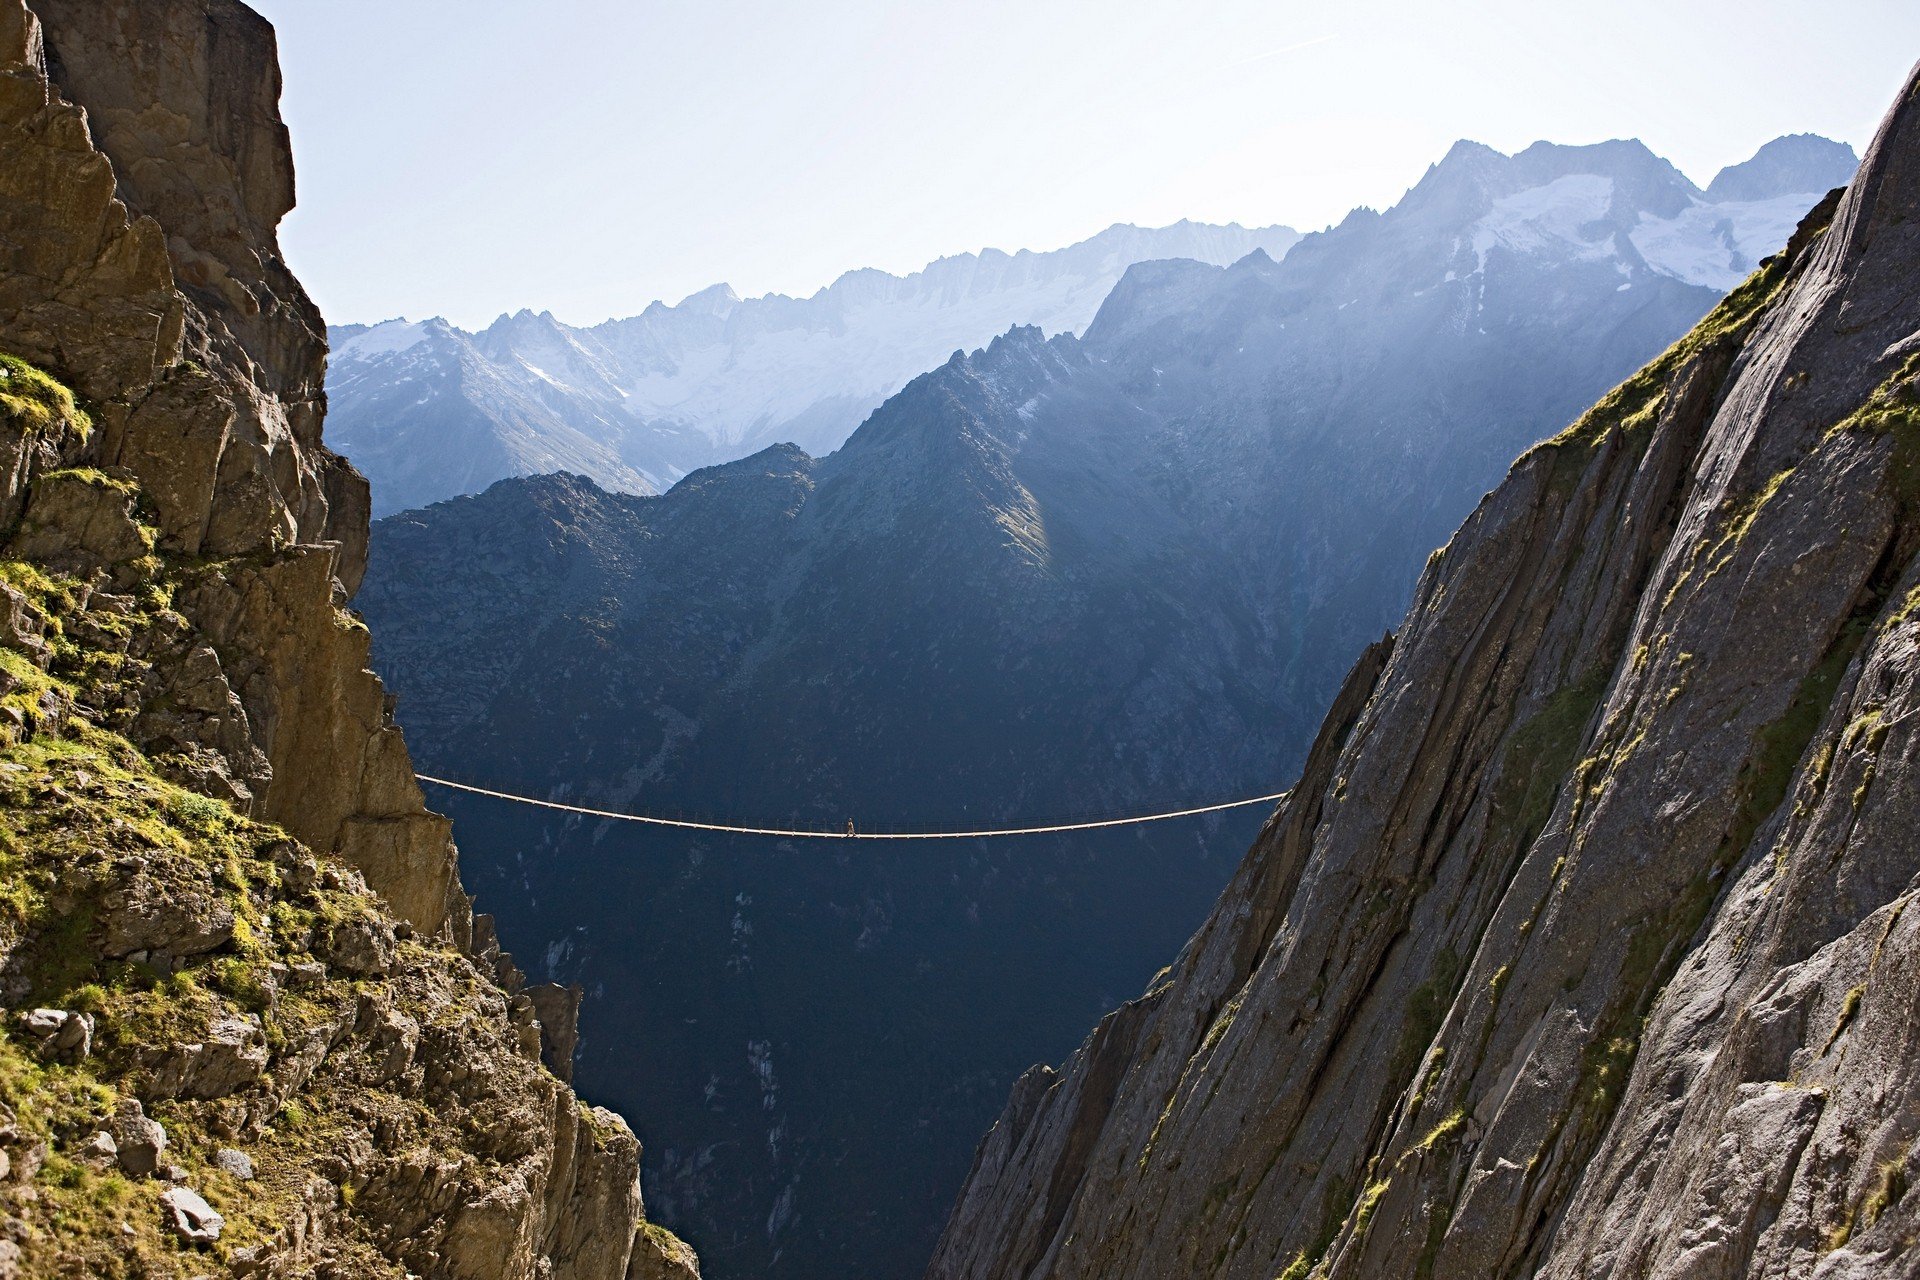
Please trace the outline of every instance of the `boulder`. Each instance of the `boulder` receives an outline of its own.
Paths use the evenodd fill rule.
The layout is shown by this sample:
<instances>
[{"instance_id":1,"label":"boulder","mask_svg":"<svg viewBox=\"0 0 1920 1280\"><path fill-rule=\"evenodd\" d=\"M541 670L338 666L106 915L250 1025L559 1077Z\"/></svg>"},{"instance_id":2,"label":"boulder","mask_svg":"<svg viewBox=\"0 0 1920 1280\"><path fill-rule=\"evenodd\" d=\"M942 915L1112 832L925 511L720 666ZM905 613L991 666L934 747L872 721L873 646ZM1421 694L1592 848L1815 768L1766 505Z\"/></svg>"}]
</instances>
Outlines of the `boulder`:
<instances>
[{"instance_id":1,"label":"boulder","mask_svg":"<svg viewBox=\"0 0 1920 1280\"><path fill-rule=\"evenodd\" d=\"M213 1158L213 1163L216 1168L241 1181L252 1181L256 1175L251 1158L243 1152L232 1148L222 1148L217 1150Z\"/></svg>"},{"instance_id":2,"label":"boulder","mask_svg":"<svg viewBox=\"0 0 1920 1280\"><path fill-rule=\"evenodd\" d=\"M259 1020L251 1015L226 1014L216 1017L201 1041L177 1044L149 1057L147 1093L153 1097L217 1100L259 1084L266 1073L270 1056Z\"/></svg>"},{"instance_id":3,"label":"boulder","mask_svg":"<svg viewBox=\"0 0 1920 1280\"><path fill-rule=\"evenodd\" d=\"M168 957L194 956L216 950L232 940L236 915L207 879L185 880L176 875L156 875L144 859L130 859L118 868L119 881L103 895L98 924L101 931L100 949L109 957L125 958L141 952Z\"/></svg>"},{"instance_id":4,"label":"boulder","mask_svg":"<svg viewBox=\"0 0 1920 1280\"><path fill-rule=\"evenodd\" d=\"M327 959L336 968L355 976L371 976L383 974L390 970L396 957L396 941L390 926L373 917L359 916L338 922L329 929L325 944Z\"/></svg>"},{"instance_id":5,"label":"boulder","mask_svg":"<svg viewBox=\"0 0 1920 1280\"><path fill-rule=\"evenodd\" d=\"M326 965L317 961L293 961L288 964L289 978L291 984L297 987L307 987L316 986L324 982L327 977Z\"/></svg>"},{"instance_id":6,"label":"boulder","mask_svg":"<svg viewBox=\"0 0 1920 1280\"><path fill-rule=\"evenodd\" d=\"M380 1019L367 1047L366 1058L373 1066L374 1078L383 1083L398 1078L413 1065L420 1041L420 1027L416 1020L403 1013L390 1010Z\"/></svg>"},{"instance_id":7,"label":"boulder","mask_svg":"<svg viewBox=\"0 0 1920 1280\"><path fill-rule=\"evenodd\" d=\"M111 1165L117 1158L116 1140L109 1132L102 1130L94 1133L80 1148L79 1156L82 1162L98 1166Z\"/></svg>"},{"instance_id":8,"label":"boulder","mask_svg":"<svg viewBox=\"0 0 1920 1280\"><path fill-rule=\"evenodd\" d=\"M211 1244L218 1240L225 1224L223 1217L210 1206L204 1198L190 1188L179 1186L162 1193L159 1200L164 1222L185 1244Z\"/></svg>"},{"instance_id":9,"label":"boulder","mask_svg":"<svg viewBox=\"0 0 1920 1280\"><path fill-rule=\"evenodd\" d=\"M44 660L49 651L45 637L46 617L23 592L5 583L0 583L0 645L26 654L37 661Z\"/></svg>"},{"instance_id":10,"label":"boulder","mask_svg":"<svg viewBox=\"0 0 1920 1280\"><path fill-rule=\"evenodd\" d=\"M91 1053L95 1021L91 1014L38 1007L20 1016L20 1022L23 1030L43 1057L64 1061L75 1061L88 1057Z\"/></svg>"},{"instance_id":11,"label":"boulder","mask_svg":"<svg viewBox=\"0 0 1920 1280\"><path fill-rule=\"evenodd\" d=\"M34 486L18 533L11 544L10 555L68 569L85 569L137 559L150 553L151 543L135 512L137 491L131 483L99 471L68 471L51 473Z\"/></svg>"},{"instance_id":12,"label":"boulder","mask_svg":"<svg viewBox=\"0 0 1920 1280\"><path fill-rule=\"evenodd\" d=\"M271 1259L271 1249L265 1245L254 1245L233 1250L228 1256L227 1261L231 1273L237 1277L246 1277L259 1273Z\"/></svg>"},{"instance_id":13,"label":"boulder","mask_svg":"<svg viewBox=\"0 0 1920 1280\"><path fill-rule=\"evenodd\" d=\"M64 1011L47 1008L37 1008L21 1015L20 1019L23 1029L28 1036L38 1041L49 1041L63 1028L71 1015Z\"/></svg>"},{"instance_id":14,"label":"boulder","mask_svg":"<svg viewBox=\"0 0 1920 1280\"><path fill-rule=\"evenodd\" d=\"M167 1148L167 1138L163 1126L146 1116L140 1102L130 1098L120 1102L110 1125L110 1131L117 1150L117 1160L122 1170L130 1176L143 1177L153 1174L159 1166L161 1153Z\"/></svg>"}]
</instances>

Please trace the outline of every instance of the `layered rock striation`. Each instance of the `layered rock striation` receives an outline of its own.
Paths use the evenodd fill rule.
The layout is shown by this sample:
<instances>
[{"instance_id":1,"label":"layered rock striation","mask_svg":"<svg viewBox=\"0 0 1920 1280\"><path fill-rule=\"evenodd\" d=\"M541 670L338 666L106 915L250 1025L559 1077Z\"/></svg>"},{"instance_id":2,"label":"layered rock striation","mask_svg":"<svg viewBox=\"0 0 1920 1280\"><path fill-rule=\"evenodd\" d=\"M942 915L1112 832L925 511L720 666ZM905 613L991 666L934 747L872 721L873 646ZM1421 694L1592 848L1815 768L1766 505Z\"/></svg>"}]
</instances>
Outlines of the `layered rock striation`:
<instances>
[{"instance_id":1,"label":"layered rock striation","mask_svg":"<svg viewBox=\"0 0 1920 1280\"><path fill-rule=\"evenodd\" d=\"M366 483L322 442L324 326L279 254L274 231L295 196L271 27L235 0L5 0L0 6L0 879L0 1275L189 1276L223 1265L235 1274L474 1277L690 1275L692 1261L642 1220L635 1139L617 1115L585 1107L540 1061L544 1041L564 1066L574 1006L530 993L461 888L447 820L426 810L384 692L367 665L367 629L345 607L366 563Z\"/></svg>"},{"instance_id":2,"label":"layered rock striation","mask_svg":"<svg viewBox=\"0 0 1920 1280\"><path fill-rule=\"evenodd\" d=\"M1920 1275L1920 1074L1914 1067L1920 959L1915 713L1920 693L1920 300L1920 77L1904 88L1858 176L1689 335L1557 437L1526 453L1426 569L1404 624L1354 666L1290 797L1272 817L1213 913L1162 981L1106 1018L1064 1068L1029 1072L985 1140L929 1270L939 1280L998 1277L1848 1277Z\"/></svg>"}]
</instances>

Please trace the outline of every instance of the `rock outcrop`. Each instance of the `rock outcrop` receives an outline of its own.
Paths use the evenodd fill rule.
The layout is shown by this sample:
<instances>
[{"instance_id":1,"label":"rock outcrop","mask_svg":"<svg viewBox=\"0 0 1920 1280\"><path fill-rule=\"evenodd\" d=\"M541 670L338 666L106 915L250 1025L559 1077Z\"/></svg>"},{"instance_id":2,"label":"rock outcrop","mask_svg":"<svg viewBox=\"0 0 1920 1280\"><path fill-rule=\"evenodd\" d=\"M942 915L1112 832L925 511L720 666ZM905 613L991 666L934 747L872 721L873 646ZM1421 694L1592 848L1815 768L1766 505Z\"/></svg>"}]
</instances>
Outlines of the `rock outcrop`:
<instances>
[{"instance_id":1,"label":"rock outcrop","mask_svg":"<svg viewBox=\"0 0 1920 1280\"><path fill-rule=\"evenodd\" d=\"M0 0L0 915L0 997L9 1009L0 1051L0 1275L189 1276L223 1265L239 1276L602 1277L693 1274L683 1246L663 1272L663 1232L643 1222L635 1138L615 1114L584 1107L541 1061L544 1046L564 1068L574 1002L548 999L553 1038L461 888L447 820L426 809L385 693L367 665L367 630L345 606L364 569L368 506L365 482L322 442L324 325L277 250L276 227L295 197L272 28L237 0Z\"/></svg>"},{"instance_id":2,"label":"rock outcrop","mask_svg":"<svg viewBox=\"0 0 1920 1280\"><path fill-rule=\"evenodd\" d=\"M1916 1069L1920 788L1920 292L1920 75L1904 87L1858 177L1692 333L1565 432L1526 454L1427 568L1403 627L1354 668L1290 797L1272 817L1218 907L1164 979L1104 1021L1064 1069L1029 1073L984 1141L928 1274L941 1280L1170 1277L1880 1277L1920 1275L1920 1068Z\"/></svg>"}]
</instances>

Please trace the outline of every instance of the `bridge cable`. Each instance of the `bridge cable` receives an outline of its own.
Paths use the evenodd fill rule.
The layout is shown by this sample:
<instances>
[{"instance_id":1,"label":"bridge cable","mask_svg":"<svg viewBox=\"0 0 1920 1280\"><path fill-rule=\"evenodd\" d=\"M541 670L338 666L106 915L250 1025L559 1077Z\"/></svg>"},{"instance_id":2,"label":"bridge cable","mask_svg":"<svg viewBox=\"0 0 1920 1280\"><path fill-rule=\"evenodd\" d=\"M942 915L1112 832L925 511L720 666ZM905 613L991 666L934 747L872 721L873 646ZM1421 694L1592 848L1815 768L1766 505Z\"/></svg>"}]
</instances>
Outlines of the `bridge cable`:
<instances>
[{"instance_id":1,"label":"bridge cable","mask_svg":"<svg viewBox=\"0 0 1920 1280\"><path fill-rule=\"evenodd\" d=\"M595 809L479 787L422 774L415 775L422 782L480 796L599 819L726 834L809 839L914 840L971 839L1050 834L1139 825L1278 802L1288 794L1284 792L1166 812L1102 820L1021 827L921 832L879 832L789 829L730 825Z\"/></svg>"}]
</instances>

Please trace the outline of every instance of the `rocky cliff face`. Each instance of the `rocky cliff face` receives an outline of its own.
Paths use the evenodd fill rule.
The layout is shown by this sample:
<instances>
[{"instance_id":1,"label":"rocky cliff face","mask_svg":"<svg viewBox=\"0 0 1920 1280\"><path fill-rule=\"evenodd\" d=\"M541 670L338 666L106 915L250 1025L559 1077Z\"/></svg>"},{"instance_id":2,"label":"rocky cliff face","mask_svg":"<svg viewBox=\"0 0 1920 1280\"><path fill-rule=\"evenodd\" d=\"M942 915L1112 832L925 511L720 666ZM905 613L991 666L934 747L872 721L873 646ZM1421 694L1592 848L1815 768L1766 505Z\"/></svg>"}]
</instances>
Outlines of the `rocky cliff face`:
<instances>
[{"instance_id":1,"label":"rocky cliff face","mask_svg":"<svg viewBox=\"0 0 1920 1280\"><path fill-rule=\"evenodd\" d=\"M279 257L274 230L294 199L271 27L234 0L5 0L0 6L0 791L0 995L7 1017L0 1053L0 1275L187 1276L223 1264L236 1274L495 1277L691 1274L683 1251L641 1222L636 1141L616 1115L583 1107L543 1065L539 1007L570 1024L572 1001L528 994L461 889L446 820L426 810L380 683L367 668L367 631L343 606L365 567L367 486L322 440L324 340L320 318Z\"/></svg>"},{"instance_id":2,"label":"rocky cliff face","mask_svg":"<svg viewBox=\"0 0 1920 1280\"><path fill-rule=\"evenodd\" d=\"M1034 1069L984 1142L929 1273L933 1277L1859 1277L1920 1275L1920 1083L1915 1046L1920 939L1914 719L1920 672L1920 302L1920 77L1905 86L1857 180L1684 339L1559 436L1527 453L1427 568L1403 627L1353 668L1288 802L1273 815L1224 897L1163 982L1107 1017L1063 1070Z\"/></svg>"}]
</instances>

